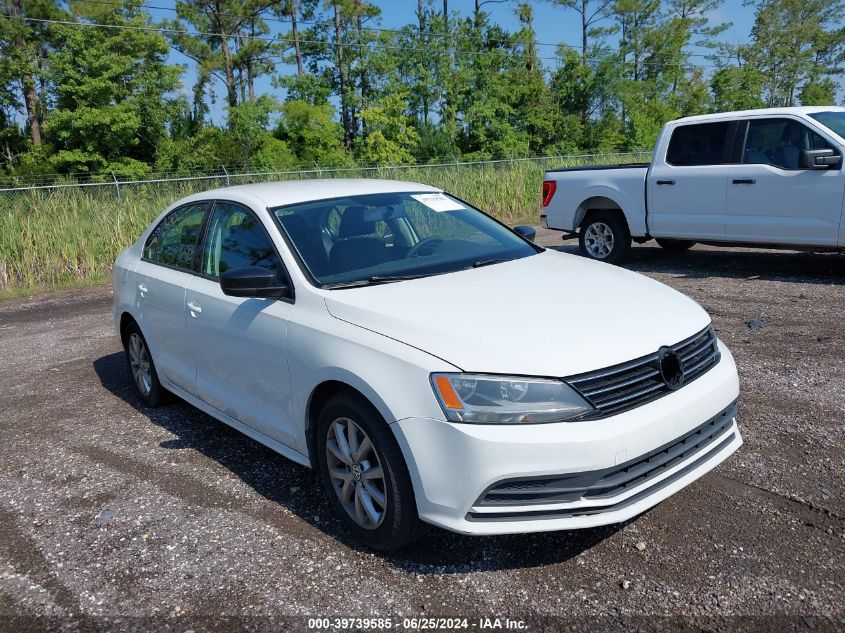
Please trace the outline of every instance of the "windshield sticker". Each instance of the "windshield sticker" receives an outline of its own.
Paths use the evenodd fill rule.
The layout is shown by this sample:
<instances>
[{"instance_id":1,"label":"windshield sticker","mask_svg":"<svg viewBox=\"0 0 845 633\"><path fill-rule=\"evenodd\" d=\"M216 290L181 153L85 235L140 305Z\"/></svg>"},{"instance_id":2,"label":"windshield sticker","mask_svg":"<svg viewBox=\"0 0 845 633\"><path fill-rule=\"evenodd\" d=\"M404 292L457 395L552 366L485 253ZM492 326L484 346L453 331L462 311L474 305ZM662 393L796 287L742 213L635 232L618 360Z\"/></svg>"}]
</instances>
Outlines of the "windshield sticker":
<instances>
[{"instance_id":1,"label":"windshield sticker","mask_svg":"<svg viewBox=\"0 0 845 633\"><path fill-rule=\"evenodd\" d=\"M424 205L437 212L441 212L463 210L467 208L457 201L452 199L441 193L431 193L429 194L412 194L411 197Z\"/></svg>"}]
</instances>

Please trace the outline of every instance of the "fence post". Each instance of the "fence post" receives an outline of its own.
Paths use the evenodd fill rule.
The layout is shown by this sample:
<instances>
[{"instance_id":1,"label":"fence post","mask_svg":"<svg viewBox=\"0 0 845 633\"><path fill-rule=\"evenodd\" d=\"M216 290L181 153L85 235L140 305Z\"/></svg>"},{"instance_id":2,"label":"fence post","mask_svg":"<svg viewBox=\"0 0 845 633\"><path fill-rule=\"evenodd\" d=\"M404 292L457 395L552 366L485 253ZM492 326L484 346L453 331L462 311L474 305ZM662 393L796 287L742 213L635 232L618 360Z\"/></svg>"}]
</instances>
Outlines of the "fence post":
<instances>
[{"instance_id":1,"label":"fence post","mask_svg":"<svg viewBox=\"0 0 845 633\"><path fill-rule=\"evenodd\" d=\"M223 170L225 175L226 181L227 186L230 186L230 179L229 174L225 166L226 165L223 165L221 166Z\"/></svg>"},{"instance_id":2,"label":"fence post","mask_svg":"<svg viewBox=\"0 0 845 633\"><path fill-rule=\"evenodd\" d=\"M121 194L118 180L117 179L114 172L112 170L111 174L113 178L117 192L117 195L120 200L121 198Z\"/></svg>"}]
</instances>

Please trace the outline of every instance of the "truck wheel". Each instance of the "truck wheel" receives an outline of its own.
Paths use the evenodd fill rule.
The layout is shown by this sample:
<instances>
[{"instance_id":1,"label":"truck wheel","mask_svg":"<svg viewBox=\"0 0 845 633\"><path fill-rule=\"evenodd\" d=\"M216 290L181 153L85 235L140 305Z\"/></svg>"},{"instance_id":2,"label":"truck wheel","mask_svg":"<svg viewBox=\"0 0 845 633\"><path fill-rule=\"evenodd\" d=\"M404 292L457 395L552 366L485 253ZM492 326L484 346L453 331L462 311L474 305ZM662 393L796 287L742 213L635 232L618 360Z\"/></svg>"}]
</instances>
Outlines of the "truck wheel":
<instances>
[{"instance_id":1,"label":"truck wheel","mask_svg":"<svg viewBox=\"0 0 845 633\"><path fill-rule=\"evenodd\" d=\"M696 244L696 242L687 240L669 239L656 238L656 241L660 247L669 252L681 252L689 249Z\"/></svg>"},{"instance_id":2,"label":"truck wheel","mask_svg":"<svg viewBox=\"0 0 845 633\"><path fill-rule=\"evenodd\" d=\"M622 260L627 254L631 245L631 236L625 223L615 212L600 211L591 214L582 222L579 234L579 241L580 251L582 255L593 259L610 263L616 263Z\"/></svg>"}]
</instances>

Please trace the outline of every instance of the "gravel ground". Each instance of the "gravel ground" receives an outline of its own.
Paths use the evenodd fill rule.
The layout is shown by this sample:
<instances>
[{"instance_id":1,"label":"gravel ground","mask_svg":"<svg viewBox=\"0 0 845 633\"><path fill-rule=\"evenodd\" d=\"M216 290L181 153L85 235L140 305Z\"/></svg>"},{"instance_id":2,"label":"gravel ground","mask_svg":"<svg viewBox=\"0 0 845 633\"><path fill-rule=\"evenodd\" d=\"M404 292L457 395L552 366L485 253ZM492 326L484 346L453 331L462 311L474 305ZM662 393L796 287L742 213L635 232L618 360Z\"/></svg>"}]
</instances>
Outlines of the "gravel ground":
<instances>
[{"instance_id":1,"label":"gravel ground","mask_svg":"<svg viewBox=\"0 0 845 633\"><path fill-rule=\"evenodd\" d=\"M616 624L651 629L689 623L714 630L792 628L836 631L845 621L845 395L845 256L700 247L675 256L652 245L635 247L628 266L694 297L712 314L719 335L734 352L741 376L740 423L746 445L722 466L636 520L602 529L508 537L465 537L433 529L412 549L391 555L371 554L345 535L332 516L314 475L181 402L156 411L142 407L134 395L111 320L109 288L65 292L0 307L0 628L118 627L193 629L307 626L306 620L286 620L282 616L394 616L449 615L473 618L503 616L525 619L528 628L612 628ZM570 252L576 248L553 233L539 231L538 241Z\"/></svg>"}]
</instances>

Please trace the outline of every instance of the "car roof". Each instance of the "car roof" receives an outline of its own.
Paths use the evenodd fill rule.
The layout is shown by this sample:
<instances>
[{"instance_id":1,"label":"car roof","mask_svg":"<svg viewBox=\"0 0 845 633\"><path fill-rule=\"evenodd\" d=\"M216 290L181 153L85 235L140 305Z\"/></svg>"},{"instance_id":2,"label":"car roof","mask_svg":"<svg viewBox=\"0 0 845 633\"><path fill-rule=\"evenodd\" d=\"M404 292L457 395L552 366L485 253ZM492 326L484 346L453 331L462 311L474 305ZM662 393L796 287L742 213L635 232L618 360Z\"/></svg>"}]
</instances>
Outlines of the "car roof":
<instances>
[{"instance_id":1,"label":"car roof","mask_svg":"<svg viewBox=\"0 0 845 633\"><path fill-rule=\"evenodd\" d=\"M419 183L385 179L339 178L337 179L310 179L268 182L233 186L201 192L182 199L172 206L177 206L196 201L214 199L220 199L258 206L273 207L347 196L383 193L412 192L438 192L443 190Z\"/></svg>"},{"instance_id":2,"label":"car roof","mask_svg":"<svg viewBox=\"0 0 845 633\"><path fill-rule=\"evenodd\" d=\"M699 115L684 117L673 122L674 123L682 123L699 122L732 118L756 116L770 116L802 114L806 115L821 112L845 112L845 107L830 105L832 106L800 106L756 109L718 113Z\"/></svg>"}]
</instances>

